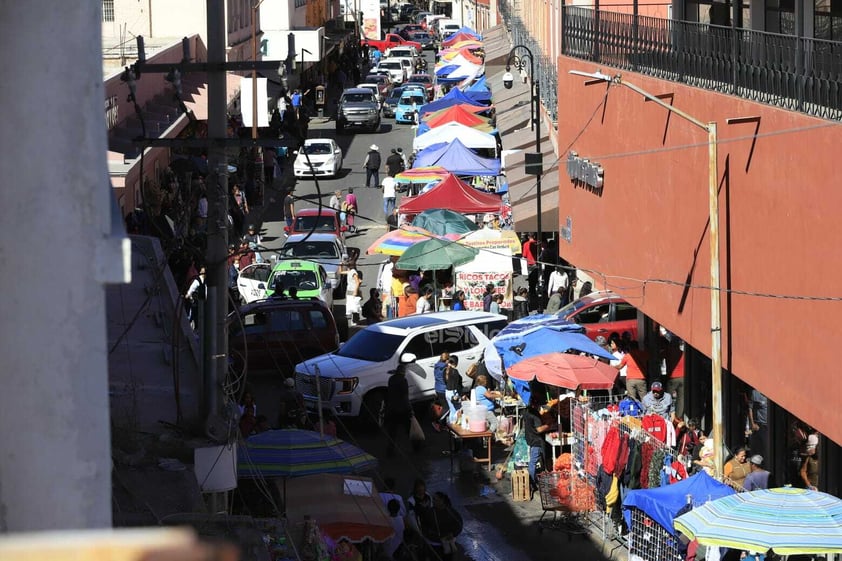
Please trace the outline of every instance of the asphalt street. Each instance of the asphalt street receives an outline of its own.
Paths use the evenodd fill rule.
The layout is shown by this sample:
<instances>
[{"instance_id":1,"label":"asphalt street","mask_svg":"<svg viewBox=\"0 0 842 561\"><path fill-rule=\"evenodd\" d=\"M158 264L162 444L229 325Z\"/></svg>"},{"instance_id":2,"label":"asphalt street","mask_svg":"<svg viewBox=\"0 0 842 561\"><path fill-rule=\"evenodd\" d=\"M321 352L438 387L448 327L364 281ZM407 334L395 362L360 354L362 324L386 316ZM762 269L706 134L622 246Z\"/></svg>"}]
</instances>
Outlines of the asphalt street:
<instances>
[{"instance_id":1,"label":"asphalt street","mask_svg":"<svg viewBox=\"0 0 842 561\"><path fill-rule=\"evenodd\" d=\"M509 475L498 481L493 473L473 465L460 466L460 455L450 458L447 432L434 432L427 413L418 411L427 436L426 445L415 451L405 442L399 442L399 454L389 459L385 453L386 437L384 433L363 428L351 423L339 422L339 436L359 446L380 459L380 476L395 478L399 494L408 496L416 477L426 480L429 491L445 491L464 518L464 530L458 539L464 557L475 560L546 561L562 558L595 560L607 559L615 544L601 544L601 529L592 527L591 538L552 530L540 531L537 522L543 512L538 494L531 502L512 502ZM386 231L381 190L365 187L364 158L371 144L379 145L384 162L392 147L402 147L407 154L411 152L415 131L411 125L395 125L392 118L383 118L380 131L376 134L364 133L336 134L334 121L323 119L311 120L309 137L334 138L344 152L343 170L337 179L298 180L295 187L296 209L315 207L320 198L325 205L335 190L341 190L343 195L353 188L359 203L357 222L359 233L347 235L347 246L360 248L359 270L363 272L363 295L375 285L378 267L386 258L381 255L365 255L368 246ZM276 186L276 190L268 191L260 222L264 245L269 251L279 249L284 243L282 208L284 192ZM280 381L265 378L249 379L249 387L256 398L260 412L270 419L276 419ZM335 302L334 311L343 341L348 337L348 328L344 318L344 300ZM508 453L502 444L494 444L492 457L495 465L506 461ZM433 66L433 54L427 53L431 70Z\"/></svg>"}]
</instances>

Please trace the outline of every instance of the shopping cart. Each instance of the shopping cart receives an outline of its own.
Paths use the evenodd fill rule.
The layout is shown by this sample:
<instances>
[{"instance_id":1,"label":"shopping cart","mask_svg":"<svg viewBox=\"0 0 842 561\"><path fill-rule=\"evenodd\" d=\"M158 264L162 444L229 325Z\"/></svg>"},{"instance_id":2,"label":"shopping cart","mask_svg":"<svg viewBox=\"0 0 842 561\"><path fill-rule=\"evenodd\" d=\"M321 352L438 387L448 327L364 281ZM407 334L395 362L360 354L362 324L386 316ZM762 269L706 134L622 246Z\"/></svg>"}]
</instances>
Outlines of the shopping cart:
<instances>
[{"instance_id":1,"label":"shopping cart","mask_svg":"<svg viewBox=\"0 0 842 561\"><path fill-rule=\"evenodd\" d=\"M581 515L572 501L569 489L571 475L569 471L552 471L537 474L538 485L543 512L537 523L539 534L546 528L563 531L568 534L568 538L572 540L572 535L577 534L584 535L588 533L587 521ZM544 520L548 512L553 512L552 520Z\"/></svg>"}]
</instances>

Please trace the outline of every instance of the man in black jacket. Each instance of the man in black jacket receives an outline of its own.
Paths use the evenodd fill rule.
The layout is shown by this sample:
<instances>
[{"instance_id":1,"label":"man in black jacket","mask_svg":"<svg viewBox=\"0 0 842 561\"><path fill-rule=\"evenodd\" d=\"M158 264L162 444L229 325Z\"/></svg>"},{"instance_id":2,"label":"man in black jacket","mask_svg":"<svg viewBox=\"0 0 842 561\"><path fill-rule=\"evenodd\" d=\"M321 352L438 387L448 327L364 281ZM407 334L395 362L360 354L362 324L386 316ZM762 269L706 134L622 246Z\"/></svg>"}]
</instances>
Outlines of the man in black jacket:
<instances>
[{"instance_id":1,"label":"man in black jacket","mask_svg":"<svg viewBox=\"0 0 842 561\"><path fill-rule=\"evenodd\" d=\"M381 164L381 157L378 146L376 144L372 144L364 162L364 166L366 173L366 187L372 187L379 188L379 171ZM374 185L371 185L371 179L374 178Z\"/></svg>"},{"instance_id":2,"label":"man in black jacket","mask_svg":"<svg viewBox=\"0 0 842 561\"><path fill-rule=\"evenodd\" d=\"M404 162L402 157L398 153L396 148L392 148L391 153L386 160L386 168L388 175L393 177L404 170Z\"/></svg>"},{"instance_id":3,"label":"man in black jacket","mask_svg":"<svg viewBox=\"0 0 842 561\"><path fill-rule=\"evenodd\" d=\"M396 369L389 371L390 376L387 387L385 402L385 413L384 424L388 438L387 449L387 456L394 456L398 431L408 439L410 422L413 412L409 398L408 382L406 376L406 369L409 363L401 362Z\"/></svg>"}]
</instances>

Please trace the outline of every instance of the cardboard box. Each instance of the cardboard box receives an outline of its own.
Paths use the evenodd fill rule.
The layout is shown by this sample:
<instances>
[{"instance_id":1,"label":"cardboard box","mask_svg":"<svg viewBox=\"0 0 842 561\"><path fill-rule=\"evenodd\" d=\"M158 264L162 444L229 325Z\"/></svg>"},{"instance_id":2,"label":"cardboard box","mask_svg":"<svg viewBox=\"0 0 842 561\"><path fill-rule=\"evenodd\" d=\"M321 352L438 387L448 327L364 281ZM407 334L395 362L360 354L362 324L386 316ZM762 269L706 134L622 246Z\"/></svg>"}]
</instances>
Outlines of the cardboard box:
<instances>
[{"instance_id":1,"label":"cardboard box","mask_svg":"<svg viewBox=\"0 0 842 561\"><path fill-rule=\"evenodd\" d=\"M528 501L530 500L530 483L528 470L524 469L516 469L511 475L513 501L517 502Z\"/></svg>"}]
</instances>

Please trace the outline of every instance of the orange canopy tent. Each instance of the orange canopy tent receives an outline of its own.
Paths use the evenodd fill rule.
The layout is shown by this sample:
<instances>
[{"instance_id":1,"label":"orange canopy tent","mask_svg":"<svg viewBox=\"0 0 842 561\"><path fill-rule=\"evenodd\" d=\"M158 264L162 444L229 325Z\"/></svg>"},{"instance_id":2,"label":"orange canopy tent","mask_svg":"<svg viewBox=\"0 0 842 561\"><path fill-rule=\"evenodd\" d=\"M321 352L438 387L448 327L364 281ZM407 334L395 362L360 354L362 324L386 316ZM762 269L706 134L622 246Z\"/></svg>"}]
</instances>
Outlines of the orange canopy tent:
<instances>
[{"instance_id":1,"label":"orange canopy tent","mask_svg":"<svg viewBox=\"0 0 842 561\"><path fill-rule=\"evenodd\" d=\"M482 192L474 188L451 173L437 185L423 194L413 197L404 197L401 201L399 213L409 215L415 215L429 209L442 208L465 214L490 213L499 213L501 209L501 199L499 195Z\"/></svg>"},{"instance_id":2,"label":"orange canopy tent","mask_svg":"<svg viewBox=\"0 0 842 561\"><path fill-rule=\"evenodd\" d=\"M458 32L446 38L442 43L442 47L448 47L452 45L461 41L465 41L469 40L476 41L482 43L477 40L476 36L463 32Z\"/></svg>"},{"instance_id":3,"label":"orange canopy tent","mask_svg":"<svg viewBox=\"0 0 842 561\"><path fill-rule=\"evenodd\" d=\"M452 106L441 111L427 115L423 120L431 129L448 122L458 122L467 126L480 128L482 131L484 126L489 129L484 132L489 132L494 129L490 124L490 119L481 116L460 106Z\"/></svg>"},{"instance_id":4,"label":"orange canopy tent","mask_svg":"<svg viewBox=\"0 0 842 561\"><path fill-rule=\"evenodd\" d=\"M494 108L493 106L473 105L465 103L460 103L455 105L424 114L421 120L427 121L453 108L459 108L467 112L475 114L486 112Z\"/></svg>"}]
</instances>

